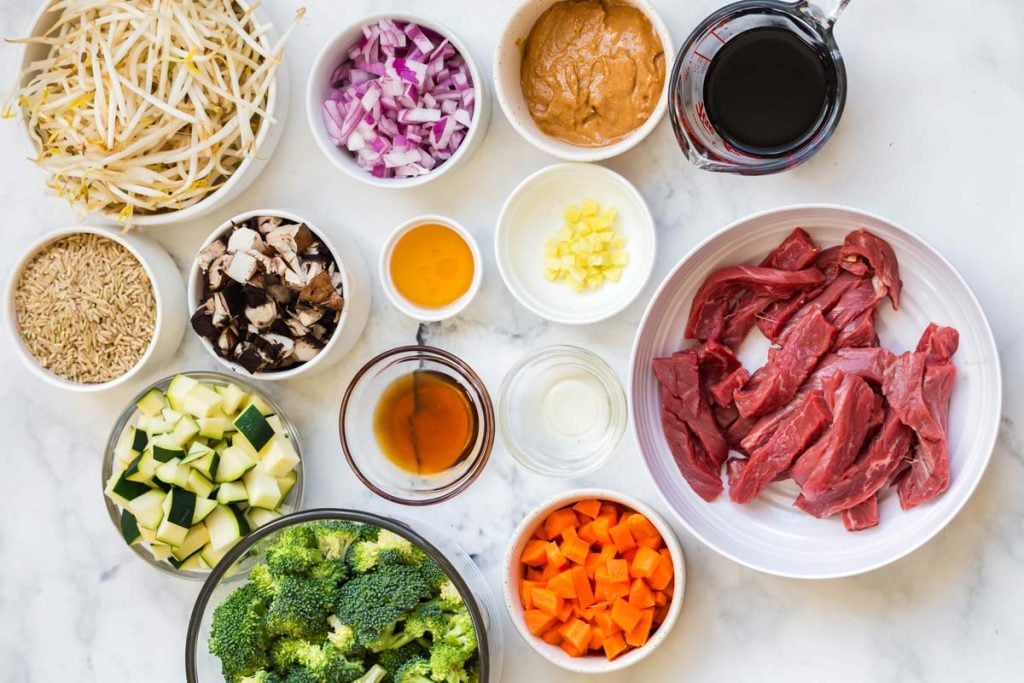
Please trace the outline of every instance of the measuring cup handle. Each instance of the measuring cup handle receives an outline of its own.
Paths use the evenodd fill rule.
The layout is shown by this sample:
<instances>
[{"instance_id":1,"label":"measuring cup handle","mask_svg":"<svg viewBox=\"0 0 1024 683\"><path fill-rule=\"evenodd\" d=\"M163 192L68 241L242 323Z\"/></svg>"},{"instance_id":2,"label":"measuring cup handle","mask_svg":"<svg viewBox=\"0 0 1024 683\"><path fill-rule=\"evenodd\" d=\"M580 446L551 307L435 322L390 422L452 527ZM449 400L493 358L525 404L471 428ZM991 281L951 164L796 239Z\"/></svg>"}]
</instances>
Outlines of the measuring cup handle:
<instances>
[{"instance_id":1,"label":"measuring cup handle","mask_svg":"<svg viewBox=\"0 0 1024 683\"><path fill-rule=\"evenodd\" d=\"M838 18L848 4L850 0L814 0L813 2L809 0L799 0L797 3L799 10L807 14L827 29L831 29Z\"/></svg>"}]
</instances>

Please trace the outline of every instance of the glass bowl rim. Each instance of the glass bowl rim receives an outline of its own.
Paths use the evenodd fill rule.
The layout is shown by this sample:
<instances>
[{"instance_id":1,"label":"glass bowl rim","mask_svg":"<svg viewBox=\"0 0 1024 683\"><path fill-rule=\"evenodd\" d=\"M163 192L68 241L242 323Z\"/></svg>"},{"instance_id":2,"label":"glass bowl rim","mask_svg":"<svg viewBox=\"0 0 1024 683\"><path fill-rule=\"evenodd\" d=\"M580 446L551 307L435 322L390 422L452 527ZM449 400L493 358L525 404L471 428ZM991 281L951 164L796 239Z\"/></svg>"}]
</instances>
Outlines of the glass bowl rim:
<instances>
[{"instance_id":1,"label":"glass bowl rim","mask_svg":"<svg viewBox=\"0 0 1024 683\"><path fill-rule=\"evenodd\" d=\"M338 425L342 451L349 466L360 482L375 494L393 503L410 506L424 506L439 503L454 497L471 486L483 471L491 455L495 436L495 420L493 402L484 382L466 362L449 352L433 346L417 344L396 347L378 354L363 365L349 383L343 396L339 412ZM435 495L418 499L401 497L383 489L369 479L358 465L349 445L345 424L350 401L355 390L371 370L391 359L406 354L415 354L437 361L455 371L463 380L467 381L480 396L479 408L483 414L482 426L483 440L476 458L466 472Z\"/></svg>"},{"instance_id":2,"label":"glass bowl rim","mask_svg":"<svg viewBox=\"0 0 1024 683\"><path fill-rule=\"evenodd\" d=\"M507 371L499 390L497 417L498 430L506 448L517 461L529 469L545 476L560 478L576 478L596 472L611 459L622 440L629 422L629 414L625 390L621 381L615 371L600 355L579 346L568 344L554 344L541 347L525 354ZM545 465L540 461L528 455L512 432L508 415L508 401L513 382L525 370L548 357L559 355L577 360L600 381L606 389L611 405L610 420L613 424L610 432L614 437L609 447L593 451L596 456L586 467L568 469L558 469Z\"/></svg>"},{"instance_id":3,"label":"glass bowl rim","mask_svg":"<svg viewBox=\"0 0 1024 683\"><path fill-rule=\"evenodd\" d=\"M281 420L300 460L296 468L296 482L285 497L294 496L294 500L290 503L298 512L302 505L304 490L304 461L301 444L295 425L281 409L278 403L263 391L244 381L221 372L197 370L177 372L159 379L138 392L128 403L115 422L105 446L101 469L101 483L104 503L110 519L118 533L118 538L124 541L119 532L121 508L105 494L107 482L113 471L114 463L114 451L121 434L138 411L136 402L154 388L164 390L175 376L183 375L196 379L235 384L248 393L255 393L272 408ZM193 580L205 580L213 570L185 570L175 569L165 561L158 561L146 550L135 544L128 546L134 554L152 567L175 577Z\"/></svg>"},{"instance_id":4,"label":"glass bowl rim","mask_svg":"<svg viewBox=\"0 0 1024 683\"><path fill-rule=\"evenodd\" d=\"M185 642L185 671L187 683L199 683L196 667L196 649L202 619L213 593L228 570L257 542L283 529L297 524L328 520L346 520L377 526L402 536L413 543L439 564L462 596L473 621L477 636L477 648L480 665L480 681L488 681L490 673L489 649L487 625L481 608L468 584L451 562L435 545L404 522L370 512L345 508L316 508L290 513L274 520L243 537L210 572L196 598L189 618Z\"/></svg>"}]
</instances>

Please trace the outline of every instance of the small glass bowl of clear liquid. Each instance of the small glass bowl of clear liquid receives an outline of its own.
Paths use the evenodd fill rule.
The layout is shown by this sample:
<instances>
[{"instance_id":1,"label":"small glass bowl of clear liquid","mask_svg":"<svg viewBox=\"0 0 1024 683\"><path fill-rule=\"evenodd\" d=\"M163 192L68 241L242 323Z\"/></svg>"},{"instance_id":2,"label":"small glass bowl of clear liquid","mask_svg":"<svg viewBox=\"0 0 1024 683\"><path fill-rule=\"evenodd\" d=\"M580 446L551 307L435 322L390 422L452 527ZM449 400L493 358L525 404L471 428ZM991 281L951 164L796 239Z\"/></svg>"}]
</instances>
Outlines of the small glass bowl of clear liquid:
<instances>
[{"instance_id":1,"label":"small glass bowl of clear liquid","mask_svg":"<svg viewBox=\"0 0 1024 683\"><path fill-rule=\"evenodd\" d=\"M574 478L591 473L603 466L614 453L623 436L628 420L626 397L621 383L612 368L600 357L582 348L566 345L556 345L542 348L527 355L510 369L500 388L497 421L502 439L511 454L522 464L538 473L553 477Z\"/></svg>"}]
</instances>

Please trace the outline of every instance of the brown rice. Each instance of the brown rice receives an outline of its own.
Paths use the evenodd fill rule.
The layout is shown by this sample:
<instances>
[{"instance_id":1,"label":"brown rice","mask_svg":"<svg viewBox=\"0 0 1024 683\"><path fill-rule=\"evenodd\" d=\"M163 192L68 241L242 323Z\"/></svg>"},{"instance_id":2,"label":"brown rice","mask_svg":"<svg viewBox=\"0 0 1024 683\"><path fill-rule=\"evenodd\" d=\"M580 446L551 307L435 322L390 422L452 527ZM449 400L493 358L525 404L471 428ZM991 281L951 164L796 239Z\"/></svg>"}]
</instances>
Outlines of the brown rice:
<instances>
[{"instance_id":1,"label":"brown rice","mask_svg":"<svg viewBox=\"0 0 1024 683\"><path fill-rule=\"evenodd\" d=\"M156 303L152 285L142 265L132 253L114 240L97 234L81 233L64 237L46 245L28 262L18 279L14 295L17 328L24 344L41 366L70 381L85 384L105 383L123 375L137 364L146 351L153 337L156 319Z\"/></svg>"}]
</instances>

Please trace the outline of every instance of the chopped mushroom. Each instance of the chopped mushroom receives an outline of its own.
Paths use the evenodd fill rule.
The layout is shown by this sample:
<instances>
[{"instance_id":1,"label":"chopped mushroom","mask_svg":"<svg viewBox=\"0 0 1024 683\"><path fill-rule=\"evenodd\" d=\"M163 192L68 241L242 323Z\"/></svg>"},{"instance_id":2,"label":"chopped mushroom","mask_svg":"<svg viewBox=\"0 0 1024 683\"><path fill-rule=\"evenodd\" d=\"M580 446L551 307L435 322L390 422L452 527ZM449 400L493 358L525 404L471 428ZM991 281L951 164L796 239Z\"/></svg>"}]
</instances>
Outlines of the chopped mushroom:
<instances>
[{"instance_id":1,"label":"chopped mushroom","mask_svg":"<svg viewBox=\"0 0 1024 683\"><path fill-rule=\"evenodd\" d=\"M202 293L204 300L192 314L193 330L210 342L219 355L238 364L251 373L281 370L310 361L320 353L337 329L345 303L339 264L308 226L276 217L260 216L235 225L203 249L197 258L203 280Z\"/></svg>"}]
</instances>

